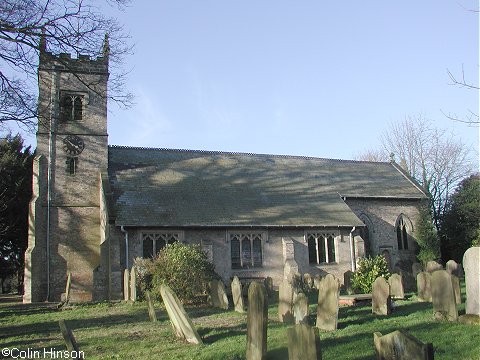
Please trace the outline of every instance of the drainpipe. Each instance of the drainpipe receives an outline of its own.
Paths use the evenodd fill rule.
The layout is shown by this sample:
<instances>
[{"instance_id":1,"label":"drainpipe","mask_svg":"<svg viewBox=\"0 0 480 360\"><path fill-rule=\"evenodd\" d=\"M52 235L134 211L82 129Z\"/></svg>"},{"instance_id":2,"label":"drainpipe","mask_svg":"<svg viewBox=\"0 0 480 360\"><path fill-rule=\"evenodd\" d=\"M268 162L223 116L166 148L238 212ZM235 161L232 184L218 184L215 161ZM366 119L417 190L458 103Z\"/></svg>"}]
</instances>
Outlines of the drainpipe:
<instances>
[{"instance_id":1,"label":"drainpipe","mask_svg":"<svg viewBox=\"0 0 480 360\"><path fill-rule=\"evenodd\" d=\"M125 229L123 225L121 225L120 228L121 232L125 234L125 266L127 270L129 268L128 255L129 250L128 245L128 233Z\"/></svg>"},{"instance_id":2,"label":"drainpipe","mask_svg":"<svg viewBox=\"0 0 480 360\"><path fill-rule=\"evenodd\" d=\"M351 264L351 271L354 272L355 272L356 268L356 264L354 250L354 241L353 232L355 231L356 227L354 226L350 232L349 236L350 240L350 246Z\"/></svg>"}]
</instances>

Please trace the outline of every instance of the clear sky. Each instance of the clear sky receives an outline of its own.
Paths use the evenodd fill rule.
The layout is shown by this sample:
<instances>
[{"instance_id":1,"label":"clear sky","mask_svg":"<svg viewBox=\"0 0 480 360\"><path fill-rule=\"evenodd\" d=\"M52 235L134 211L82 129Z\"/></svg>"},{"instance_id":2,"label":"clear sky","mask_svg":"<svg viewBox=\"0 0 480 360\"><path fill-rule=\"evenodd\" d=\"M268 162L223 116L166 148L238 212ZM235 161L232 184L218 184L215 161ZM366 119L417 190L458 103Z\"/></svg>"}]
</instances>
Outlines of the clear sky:
<instances>
[{"instance_id":1,"label":"clear sky","mask_svg":"<svg viewBox=\"0 0 480 360\"><path fill-rule=\"evenodd\" d=\"M479 92L451 86L447 70L461 77L463 67L467 80L479 84L479 14L469 10L478 8L478 2L471 0L380 1L206 0L134 0L122 14L110 9L130 33L135 47L135 54L127 58L126 68L131 69L128 86L136 96L136 106L126 112L110 104L109 121L109 144L122 145L301 155L347 159L369 148L378 146L380 133L392 122L420 114L436 122L439 128L450 129L478 152L479 129L448 120L441 111L464 116L470 109L478 114Z\"/></svg>"}]
</instances>

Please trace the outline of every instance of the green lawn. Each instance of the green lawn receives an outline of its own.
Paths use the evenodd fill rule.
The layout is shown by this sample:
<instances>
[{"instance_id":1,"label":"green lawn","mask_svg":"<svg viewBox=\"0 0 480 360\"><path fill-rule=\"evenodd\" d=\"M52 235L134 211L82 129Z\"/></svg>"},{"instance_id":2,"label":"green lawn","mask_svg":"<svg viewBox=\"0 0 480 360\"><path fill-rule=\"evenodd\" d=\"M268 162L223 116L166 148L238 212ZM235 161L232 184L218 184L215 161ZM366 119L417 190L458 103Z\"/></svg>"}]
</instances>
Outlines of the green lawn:
<instances>
[{"instance_id":1,"label":"green lawn","mask_svg":"<svg viewBox=\"0 0 480 360\"><path fill-rule=\"evenodd\" d=\"M42 304L25 305L4 300L0 302L0 348L12 348L38 350L45 348L66 349L58 325L58 320L64 318L73 331L80 348L88 359L244 359L246 343L246 314L239 314L232 311L221 311L206 307L186 308L204 342L201 346L190 345L175 338L164 309L157 303L157 323L149 323L146 303L103 303L74 306L66 310L57 310L54 305ZM341 307L339 315L339 328L335 333L320 332L323 359L370 359L374 358L373 332L378 331L384 334L402 328L424 342L433 342L436 359L480 359L480 326L434 321L431 303L417 303L413 295L409 300L396 302L396 308L391 316L383 317L371 315L371 306ZM288 359L286 327L277 321L277 304L273 301L269 308L268 359ZM310 323L314 325L316 305L310 305ZM464 313L464 304L459 306L460 314ZM310 296L312 303L316 301L315 296Z\"/></svg>"}]
</instances>

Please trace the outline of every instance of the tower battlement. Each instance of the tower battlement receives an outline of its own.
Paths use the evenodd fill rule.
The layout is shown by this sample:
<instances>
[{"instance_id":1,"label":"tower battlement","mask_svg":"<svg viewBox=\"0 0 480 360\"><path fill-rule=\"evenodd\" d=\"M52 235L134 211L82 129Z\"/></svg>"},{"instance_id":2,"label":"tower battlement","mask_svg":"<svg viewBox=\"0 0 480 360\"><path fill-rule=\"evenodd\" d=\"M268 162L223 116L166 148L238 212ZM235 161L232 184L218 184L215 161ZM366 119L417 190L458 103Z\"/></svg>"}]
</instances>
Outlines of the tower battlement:
<instances>
[{"instance_id":1,"label":"tower battlement","mask_svg":"<svg viewBox=\"0 0 480 360\"><path fill-rule=\"evenodd\" d=\"M52 52L42 51L40 56L39 69L47 71L52 70L78 73L97 74L108 74L108 56L99 56L95 58L91 58L90 55L85 55L81 54L76 57L72 57L71 53L61 53L57 55L53 54Z\"/></svg>"}]
</instances>

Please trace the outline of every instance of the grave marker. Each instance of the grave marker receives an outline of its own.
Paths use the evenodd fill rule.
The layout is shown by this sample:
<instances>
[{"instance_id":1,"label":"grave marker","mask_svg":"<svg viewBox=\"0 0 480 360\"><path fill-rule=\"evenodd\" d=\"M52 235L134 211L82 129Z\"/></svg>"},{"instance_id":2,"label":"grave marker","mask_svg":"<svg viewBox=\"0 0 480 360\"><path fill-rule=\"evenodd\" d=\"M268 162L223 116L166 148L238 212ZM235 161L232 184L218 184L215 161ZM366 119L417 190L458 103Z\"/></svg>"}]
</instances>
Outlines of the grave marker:
<instances>
[{"instance_id":1,"label":"grave marker","mask_svg":"<svg viewBox=\"0 0 480 360\"><path fill-rule=\"evenodd\" d=\"M147 290L145 293L146 299L147 300L148 312L149 318L151 322L155 322L157 321L156 314L153 302L151 298L150 291Z\"/></svg>"},{"instance_id":2,"label":"grave marker","mask_svg":"<svg viewBox=\"0 0 480 360\"><path fill-rule=\"evenodd\" d=\"M316 327L323 330L330 331L334 331L337 329L339 305L340 282L331 274L327 274L325 278L319 283L317 314Z\"/></svg>"},{"instance_id":3,"label":"grave marker","mask_svg":"<svg viewBox=\"0 0 480 360\"><path fill-rule=\"evenodd\" d=\"M226 310L228 309L229 305L229 304L225 289L223 282L220 280L212 280L209 285L210 289L210 294L212 306Z\"/></svg>"},{"instance_id":4,"label":"grave marker","mask_svg":"<svg viewBox=\"0 0 480 360\"><path fill-rule=\"evenodd\" d=\"M455 300L456 304L461 304L461 296L460 283L460 279L456 276L452 274L451 276L453 289L454 290Z\"/></svg>"},{"instance_id":5,"label":"grave marker","mask_svg":"<svg viewBox=\"0 0 480 360\"><path fill-rule=\"evenodd\" d=\"M266 358L267 350L267 337L268 315L268 301L265 286L257 282L252 282L249 287L248 296L247 325L247 341L246 360L262 360Z\"/></svg>"},{"instance_id":6,"label":"grave marker","mask_svg":"<svg viewBox=\"0 0 480 360\"><path fill-rule=\"evenodd\" d=\"M310 326L306 324L298 324L287 329L288 339L288 350L289 360L322 360L319 332L318 328Z\"/></svg>"},{"instance_id":7,"label":"grave marker","mask_svg":"<svg viewBox=\"0 0 480 360\"><path fill-rule=\"evenodd\" d=\"M236 312L242 313L246 310L245 309L242 292L242 285L238 277L236 276L235 276L231 284L232 298L233 298L234 308Z\"/></svg>"},{"instance_id":8,"label":"grave marker","mask_svg":"<svg viewBox=\"0 0 480 360\"><path fill-rule=\"evenodd\" d=\"M294 293L292 284L285 278L280 284L279 289L279 296L278 313L280 322L288 324L292 324L294 320L293 313L293 299Z\"/></svg>"},{"instance_id":9,"label":"grave marker","mask_svg":"<svg viewBox=\"0 0 480 360\"><path fill-rule=\"evenodd\" d=\"M307 323L308 319L308 300L304 293L300 291L295 297L293 308L293 311L295 320L295 324L306 323Z\"/></svg>"},{"instance_id":10,"label":"grave marker","mask_svg":"<svg viewBox=\"0 0 480 360\"><path fill-rule=\"evenodd\" d=\"M373 282L372 297L372 313L379 315L389 315L391 312L391 308L390 287L387 281L383 277L379 277Z\"/></svg>"},{"instance_id":11,"label":"grave marker","mask_svg":"<svg viewBox=\"0 0 480 360\"><path fill-rule=\"evenodd\" d=\"M460 278L463 275L462 266L453 260L449 260L446 264L446 266L445 270L451 274L456 276Z\"/></svg>"},{"instance_id":12,"label":"grave marker","mask_svg":"<svg viewBox=\"0 0 480 360\"><path fill-rule=\"evenodd\" d=\"M131 301L136 302L137 300L137 295L136 276L136 270L135 266L132 266L130 273L130 299Z\"/></svg>"},{"instance_id":13,"label":"grave marker","mask_svg":"<svg viewBox=\"0 0 480 360\"><path fill-rule=\"evenodd\" d=\"M426 267L426 271L430 273L432 273L438 270L443 270L443 266L442 265L435 261L428 261Z\"/></svg>"},{"instance_id":14,"label":"grave marker","mask_svg":"<svg viewBox=\"0 0 480 360\"><path fill-rule=\"evenodd\" d=\"M390 293L393 299L404 299L405 297L404 293L403 280L402 276L398 274L392 274L388 280L388 282L390 286Z\"/></svg>"},{"instance_id":15,"label":"grave marker","mask_svg":"<svg viewBox=\"0 0 480 360\"><path fill-rule=\"evenodd\" d=\"M343 276L344 276L344 284L345 292L350 295L353 294L352 283L353 274L355 274L350 270L349 270L345 272Z\"/></svg>"},{"instance_id":16,"label":"grave marker","mask_svg":"<svg viewBox=\"0 0 480 360\"><path fill-rule=\"evenodd\" d=\"M125 269L124 272L124 279L123 288L124 296L124 300L127 301L129 300L130 293L129 288L130 276L129 269Z\"/></svg>"},{"instance_id":17,"label":"grave marker","mask_svg":"<svg viewBox=\"0 0 480 360\"><path fill-rule=\"evenodd\" d=\"M59 320L59 326L62 333L62 335L66 344L66 347L69 352L80 352L75 338L70 328L68 328L64 319L60 319L62 320Z\"/></svg>"},{"instance_id":18,"label":"grave marker","mask_svg":"<svg viewBox=\"0 0 480 360\"><path fill-rule=\"evenodd\" d=\"M471 247L464 252L463 262L463 266L465 275L466 289L466 314L470 314L480 316L480 264L480 247Z\"/></svg>"},{"instance_id":19,"label":"grave marker","mask_svg":"<svg viewBox=\"0 0 480 360\"><path fill-rule=\"evenodd\" d=\"M431 286L433 310L435 319L439 320L456 321L458 320L458 312L456 308L455 297L451 275L445 270L438 270L432 273Z\"/></svg>"},{"instance_id":20,"label":"grave marker","mask_svg":"<svg viewBox=\"0 0 480 360\"><path fill-rule=\"evenodd\" d=\"M431 302L432 300L431 289L431 274L427 272L421 272L417 274L417 297L418 301L423 302Z\"/></svg>"},{"instance_id":21,"label":"grave marker","mask_svg":"<svg viewBox=\"0 0 480 360\"><path fill-rule=\"evenodd\" d=\"M434 360L433 347L431 343L424 343L404 331L397 330L393 332L385 335L378 332L374 332L374 342L376 359L381 360Z\"/></svg>"}]
</instances>

